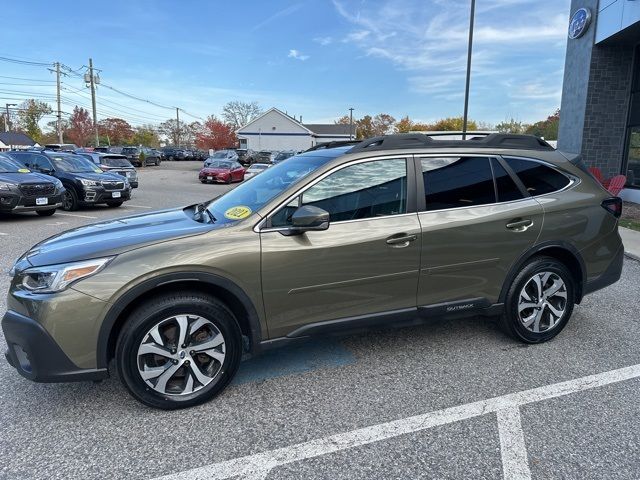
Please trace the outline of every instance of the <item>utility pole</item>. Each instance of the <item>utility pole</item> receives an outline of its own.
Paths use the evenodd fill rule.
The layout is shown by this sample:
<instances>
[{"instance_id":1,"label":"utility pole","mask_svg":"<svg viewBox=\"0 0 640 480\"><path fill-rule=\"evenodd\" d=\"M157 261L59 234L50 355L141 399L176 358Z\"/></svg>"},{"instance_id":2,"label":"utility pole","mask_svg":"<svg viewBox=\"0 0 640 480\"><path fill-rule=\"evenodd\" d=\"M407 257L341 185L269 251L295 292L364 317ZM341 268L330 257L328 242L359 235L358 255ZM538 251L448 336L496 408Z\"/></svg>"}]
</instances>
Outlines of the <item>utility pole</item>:
<instances>
[{"instance_id":1,"label":"utility pole","mask_svg":"<svg viewBox=\"0 0 640 480\"><path fill-rule=\"evenodd\" d=\"M8 103L4 106L6 106L5 128L5 132L9 132L10 130L10 114L9 107L13 106L17 106L17 104L12 104Z\"/></svg>"},{"instance_id":2,"label":"utility pole","mask_svg":"<svg viewBox=\"0 0 640 480\"><path fill-rule=\"evenodd\" d=\"M177 120L176 127L176 133L177 147L180 147L180 126L179 113L179 109L180 108L176 107L176 122Z\"/></svg>"},{"instance_id":3,"label":"utility pole","mask_svg":"<svg viewBox=\"0 0 640 480\"><path fill-rule=\"evenodd\" d=\"M56 66L57 90L57 128L58 140L61 145L63 142L62 124L61 103L61 98L60 94L61 90L60 83L60 63L56 62L55 66Z\"/></svg>"},{"instance_id":4,"label":"utility pole","mask_svg":"<svg viewBox=\"0 0 640 480\"><path fill-rule=\"evenodd\" d=\"M350 136L350 140L353 140L353 112L354 108L350 107L352 108L349 108L350 114L350 127L349 132Z\"/></svg>"},{"instance_id":5,"label":"utility pole","mask_svg":"<svg viewBox=\"0 0 640 480\"><path fill-rule=\"evenodd\" d=\"M466 140L467 127L468 121L468 109L470 85L471 68L474 24L475 10L475 0L471 0L470 21L469 34L466 78L465 93L464 106L462 139Z\"/></svg>"},{"instance_id":6,"label":"utility pole","mask_svg":"<svg viewBox=\"0 0 640 480\"><path fill-rule=\"evenodd\" d=\"M96 102L95 79L92 60L90 57L89 62L89 71L91 91L92 101L93 120L95 136L95 146L99 146L99 139L97 121Z\"/></svg>"}]
</instances>

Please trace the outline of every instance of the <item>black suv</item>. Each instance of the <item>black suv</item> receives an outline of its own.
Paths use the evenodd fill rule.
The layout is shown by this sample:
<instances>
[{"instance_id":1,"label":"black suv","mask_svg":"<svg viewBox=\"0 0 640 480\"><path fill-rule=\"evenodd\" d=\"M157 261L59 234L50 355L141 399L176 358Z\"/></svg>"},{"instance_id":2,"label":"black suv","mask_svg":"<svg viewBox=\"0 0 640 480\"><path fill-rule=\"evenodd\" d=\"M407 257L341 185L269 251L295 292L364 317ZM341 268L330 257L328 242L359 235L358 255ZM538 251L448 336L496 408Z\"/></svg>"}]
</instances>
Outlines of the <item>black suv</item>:
<instances>
[{"instance_id":1,"label":"black suv","mask_svg":"<svg viewBox=\"0 0 640 480\"><path fill-rule=\"evenodd\" d=\"M126 156L127 158L133 165L138 167L143 166L154 165L156 166L160 165L161 161L160 155L154 150L149 148L143 147L124 147L121 152L121 154ZM141 153L144 157L144 165L141 159Z\"/></svg>"},{"instance_id":2,"label":"black suv","mask_svg":"<svg viewBox=\"0 0 640 480\"><path fill-rule=\"evenodd\" d=\"M129 200L131 195L131 187L128 181L121 176L113 173L106 173L90 161L77 154L47 151L39 152L16 152L8 153L13 158L29 169L58 178L62 183L65 189L63 204L63 210L74 210L83 205L105 204L111 207L120 207L124 201Z\"/></svg>"},{"instance_id":3,"label":"black suv","mask_svg":"<svg viewBox=\"0 0 640 480\"><path fill-rule=\"evenodd\" d=\"M53 177L31 172L18 162L0 153L0 213L29 212L33 211L42 216L49 216L54 214L57 208L62 206L65 190L61 182Z\"/></svg>"},{"instance_id":4,"label":"black suv","mask_svg":"<svg viewBox=\"0 0 640 480\"><path fill-rule=\"evenodd\" d=\"M166 147L163 149L163 153L166 160L185 160L186 156L184 150L176 147Z\"/></svg>"}]
</instances>

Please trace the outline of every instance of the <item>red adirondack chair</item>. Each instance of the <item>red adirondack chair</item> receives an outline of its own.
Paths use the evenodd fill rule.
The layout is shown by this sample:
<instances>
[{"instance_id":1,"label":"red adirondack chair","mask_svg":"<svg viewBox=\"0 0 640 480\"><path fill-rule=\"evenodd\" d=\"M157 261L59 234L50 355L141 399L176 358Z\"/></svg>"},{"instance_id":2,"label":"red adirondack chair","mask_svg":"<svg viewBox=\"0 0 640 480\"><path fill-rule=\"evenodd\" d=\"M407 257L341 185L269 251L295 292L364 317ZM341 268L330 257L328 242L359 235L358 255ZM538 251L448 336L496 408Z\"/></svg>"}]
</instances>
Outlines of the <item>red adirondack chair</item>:
<instances>
[{"instance_id":1,"label":"red adirondack chair","mask_svg":"<svg viewBox=\"0 0 640 480\"><path fill-rule=\"evenodd\" d=\"M617 175L612 178L609 182L607 189L613 196L618 196L621 191L624 187L626 183L626 176L622 175Z\"/></svg>"},{"instance_id":2,"label":"red adirondack chair","mask_svg":"<svg viewBox=\"0 0 640 480\"><path fill-rule=\"evenodd\" d=\"M589 167L588 169L591 174L602 184L604 184L604 178L601 170L597 167Z\"/></svg>"}]
</instances>

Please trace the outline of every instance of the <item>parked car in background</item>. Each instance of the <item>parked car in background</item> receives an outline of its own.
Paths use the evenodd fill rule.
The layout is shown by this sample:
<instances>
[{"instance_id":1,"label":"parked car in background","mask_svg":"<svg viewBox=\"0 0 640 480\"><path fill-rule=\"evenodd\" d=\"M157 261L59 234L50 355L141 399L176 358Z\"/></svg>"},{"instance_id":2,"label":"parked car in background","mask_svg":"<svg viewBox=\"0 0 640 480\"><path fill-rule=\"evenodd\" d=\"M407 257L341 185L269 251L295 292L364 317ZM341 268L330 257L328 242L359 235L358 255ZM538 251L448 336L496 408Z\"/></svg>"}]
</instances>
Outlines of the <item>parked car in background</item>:
<instances>
[{"instance_id":1,"label":"parked car in background","mask_svg":"<svg viewBox=\"0 0 640 480\"><path fill-rule=\"evenodd\" d=\"M238 156L238 161L242 164L246 166L250 166L252 164L256 162L256 152L250 149L235 149L236 153Z\"/></svg>"},{"instance_id":2,"label":"parked car in background","mask_svg":"<svg viewBox=\"0 0 640 480\"><path fill-rule=\"evenodd\" d=\"M155 150L145 147L123 147L121 154L126 156L129 161L135 166L143 166L153 165L157 166L160 165L161 161L160 157ZM144 156L144 165L141 159L141 154L145 155Z\"/></svg>"},{"instance_id":3,"label":"parked car in background","mask_svg":"<svg viewBox=\"0 0 640 480\"><path fill-rule=\"evenodd\" d=\"M9 156L31 170L48 175L52 175L61 181L65 189L65 193L62 207L66 210L75 210L80 206L86 205L105 204L111 207L120 207L124 201L130 200L131 187L128 181L120 175L105 172L92 162L78 154L51 151L35 152L26 152L16 151L9 152Z\"/></svg>"},{"instance_id":4,"label":"parked car in background","mask_svg":"<svg viewBox=\"0 0 640 480\"><path fill-rule=\"evenodd\" d=\"M225 160L233 162L238 162L238 157L237 153L233 150L220 150L215 152L212 156L208 157L204 162L204 166L206 167L213 163L221 160Z\"/></svg>"},{"instance_id":5,"label":"parked car in background","mask_svg":"<svg viewBox=\"0 0 640 480\"><path fill-rule=\"evenodd\" d=\"M82 153L80 155L88 159L97 165L103 171L120 175L127 179L132 188L138 188L138 177L136 169L127 158L125 155L105 153Z\"/></svg>"},{"instance_id":6,"label":"parked car in background","mask_svg":"<svg viewBox=\"0 0 640 480\"><path fill-rule=\"evenodd\" d=\"M184 149L176 147L165 147L163 150L165 158L170 161L179 160L186 160L186 154Z\"/></svg>"},{"instance_id":7,"label":"parked car in background","mask_svg":"<svg viewBox=\"0 0 640 480\"><path fill-rule=\"evenodd\" d=\"M0 154L0 213L36 212L39 216L49 216L54 214L57 208L61 207L64 199L65 189L60 180L50 176L32 172L19 162L6 155Z\"/></svg>"},{"instance_id":8,"label":"parked car in background","mask_svg":"<svg viewBox=\"0 0 640 480\"><path fill-rule=\"evenodd\" d=\"M199 171L199 180L203 183L231 183L235 181L244 181L245 169L238 161L221 160L215 159Z\"/></svg>"},{"instance_id":9,"label":"parked car in background","mask_svg":"<svg viewBox=\"0 0 640 480\"><path fill-rule=\"evenodd\" d=\"M274 152L266 150L262 150L257 153L256 158L256 162L265 163L272 163L273 161L274 156Z\"/></svg>"},{"instance_id":10,"label":"parked car in background","mask_svg":"<svg viewBox=\"0 0 640 480\"><path fill-rule=\"evenodd\" d=\"M245 170L244 180L245 178L245 180L253 177L259 174L271 166L270 164L260 163L254 163L254 164L249 167L249 168Z\"/></svg>"},{"instance_id":11,"label":"parked car in background","mask_svg":"<svg viewBox=\"0 0 640 480\"><path fill-rule=\"evenodd\" d=\"M112 146L108 148L108 153L121 154L124 147L120 146Z\"/></svg>"},{"instance_id":12,"label":"parked car in background","mask_svg":"<svg viewBox=\"0 0 640 480\"><path fill-rule=\"evenodd\" d=\"M94 147L92 151L94 152L101 153L108 153L111 147L107 146L97 146L99 147Z\"/></svg>"},{"instance_id":13,"label":"parked car in background","mask_svg":"<svg viewBox=\"0 0 640 480\"><path fill-rule=\"evenodd\" d=\"M285 151L281 151L276 154L273 158L272 163L276 164L289 158L295 155L296 153L295 151L291 150L287 150Z\"/></svg>"},{"instance_id":14,"label":"parked car in background","mask_svg":"<svg viewBox=\"0 0 640 480\"><path fill-rule=\"evenodd\" d=\"M77 145L73 144L66 144L62 143L64 144L46 144L44 148L47 150L54 151L63 151L74 152L78 149Z\"/></svg>"}]
</instances>

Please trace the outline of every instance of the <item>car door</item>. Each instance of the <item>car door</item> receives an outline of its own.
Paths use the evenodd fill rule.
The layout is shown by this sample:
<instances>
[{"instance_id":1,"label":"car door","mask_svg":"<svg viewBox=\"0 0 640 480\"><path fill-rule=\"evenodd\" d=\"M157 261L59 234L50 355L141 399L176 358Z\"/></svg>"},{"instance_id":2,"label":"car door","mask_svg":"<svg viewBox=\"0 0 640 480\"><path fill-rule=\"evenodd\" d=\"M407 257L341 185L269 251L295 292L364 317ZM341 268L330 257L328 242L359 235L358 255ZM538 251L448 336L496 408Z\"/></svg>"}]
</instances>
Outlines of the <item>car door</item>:
<instances>
[{"instance_id":1,"label":"car door","mask_svg":"<svg viewBox=\"0 0 640 480\"><path fill-rule=\"evenodd\" d=\"M366 160L338 167L318 180L276 211L269 219L268 228L261 231L263 299L270 337L284 336L305 325L353 317L369 316L405 309L415 309L420 249L420 227L415 208L415 188L413 163L406 158ZM300 205L314 205L330 213L330 227L323 231L310 231L300 235L286 235L291 215Z\"/></svg>"},{"instance_id":2,"label":"car door","mask_svg":"<svg viewBox=\"0 0 640 480\"><path fill-rule=\"evenodd\" d=\"M243 180L244 176L244 169L239 163L235 162L233 164L233 171L235 176L234 180L239 181Z\"/></svg>"},{"instance_id":3,"label":"car door","mask_svg":"<svg viewBox=\"0 0 640 480\"><path fill-rule=\"evenodd\" d=\"M419 167L422 171L423 183L418 185L425 190L419 193L419 218L422 230L422 252L417 304L442 310L444 303L454 302L462 305L445 307L450 312L452 308L477 309L497 302L506 274L517 259L536 242L541 230L543 219L543 210L539 203L528 195L520 183L516 183L504 161L486 156L427 156L417 159Z\"/></svg>"}]
</instances>

